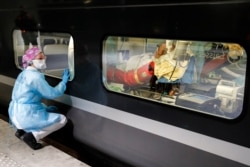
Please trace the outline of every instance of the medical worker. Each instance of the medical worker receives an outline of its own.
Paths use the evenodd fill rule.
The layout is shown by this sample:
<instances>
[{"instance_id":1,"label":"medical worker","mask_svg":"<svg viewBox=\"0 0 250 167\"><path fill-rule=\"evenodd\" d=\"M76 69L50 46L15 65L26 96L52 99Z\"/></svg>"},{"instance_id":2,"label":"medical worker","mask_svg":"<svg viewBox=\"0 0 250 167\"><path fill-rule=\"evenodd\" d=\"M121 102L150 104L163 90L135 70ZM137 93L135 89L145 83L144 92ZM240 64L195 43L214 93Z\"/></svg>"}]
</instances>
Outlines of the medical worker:
<instances>
[{"instance_id":1,"label":"medical worker","mask_svg":"<svg viewBox=\"0 0 250 167\"><path fill-rule=\"evenodd\" d=\"M40 49L36 47L32 47L26 51L24 56L22 60L24 69L19 75L15 83L12 94L12 99L9 106L9 115L10 119L13 124L17 129L15 136L24 141L30 147L35 150L42 148L42 144L37 142L41 139L55 131L61 128L66 124L67 120L65 116L54 112L56 108L55 106L47 106L41 102L42 98L48 99L52 99L58 97L62 95L66 89L66 84L68 81L70 75L68 69L65 69L63 73L62 80L57 86L53 87L49 85L45 79L44 74L40 71L46 68L46 57Z\"/></svg>"}]
</instances>

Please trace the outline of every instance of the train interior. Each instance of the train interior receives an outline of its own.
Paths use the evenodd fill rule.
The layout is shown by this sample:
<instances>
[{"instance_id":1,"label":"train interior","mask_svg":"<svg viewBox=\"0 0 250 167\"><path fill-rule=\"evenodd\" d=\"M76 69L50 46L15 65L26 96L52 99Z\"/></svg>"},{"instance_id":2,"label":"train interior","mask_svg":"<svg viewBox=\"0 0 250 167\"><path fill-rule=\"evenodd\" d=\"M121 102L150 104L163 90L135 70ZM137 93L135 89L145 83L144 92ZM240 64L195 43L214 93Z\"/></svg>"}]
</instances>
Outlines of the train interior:
<instances>
[{"instance_id":1,"label":"train interior","mask_svg":"<svg viewBox=\"0 0 250 167\"><path fill-rule=\"evenodd\" d=\"M195 111L213 115L230 119L234 119L238 117L242 111L244 86L245 82L246 62L246 53L243 47L238 44L234 43L195 41L160 39L145 38L119 37L110 36L106 39L105 44L103 67L106 72L106 78L105 82L106 88L112 91L122 93L165 104L181 107Z\"/></svg>"}]
</instances>

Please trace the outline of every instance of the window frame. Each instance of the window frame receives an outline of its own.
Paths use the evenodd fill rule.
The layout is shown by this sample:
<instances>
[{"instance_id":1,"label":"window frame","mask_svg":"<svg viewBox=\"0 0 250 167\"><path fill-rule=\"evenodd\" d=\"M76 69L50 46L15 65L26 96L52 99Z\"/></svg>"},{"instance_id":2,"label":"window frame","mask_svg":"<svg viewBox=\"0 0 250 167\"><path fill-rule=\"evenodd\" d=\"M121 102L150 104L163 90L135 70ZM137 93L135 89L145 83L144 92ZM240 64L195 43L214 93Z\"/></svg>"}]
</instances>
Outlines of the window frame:
<instances>
[{"instance_id":1,"label":"window frame","mask_svg":"<svg viewBox=\"0 0 250 167\"><path fill-rule=\"evenodd\" d=\"M245 86L246 71L247 57L245 49L237 43L185 40L135 37L113 36L107 36L103 42L103 51L102 55L104 79L103 83L106 89L110 91L127 95L139 98L143 100L147 100L156 102L214 116L229 119L235 119L241 115L243 109ZM198 58L203 59L204 63L200 71L203 75L203 71L209 71L209 61L213 61L217 63L210 65L214 71L207 72L205 77L201 79L206 79L209 81L201 81L189 84L177 83L178 92L171 95L169 91L167 94L152 89L149 78L144 81L142 80L142 76L149 72L145 65L149 68L152 61L154 62L154 76L157 69L156 65L159 67L161 66L155 62L160 61L155 58L155 54L159 48L159 43L164 43L168 46L167 41L175 41L176 48L174 49L176 55L180 55L176 59L180 60L181 54L189 55L189 65L192 56L195 56L195 61L197 62ZM141 60L147 62L138 67L132 67L135 63L139 64ZM193 53L197 54L200 50L203 52L202 56L192 55ZM143 60L139 57L145 57L148 56L149 60ZM238 66L240 71L238 74L234 66ZM161 83L159 77L157 77L158 86ZM211 83L211 88L205 84L207 82ZM180 92L184 89L187 89L188 86L189 91ZM165 72L167 68L158 68ZM171 81L172 87L175 85L175 82ZM161 64L163 64L164 59L161 57ZM223 62L221 67L219 67L220 61ZM186 75L187 67L185 73L182 75ZM151 57L146 53L150 53ZM144 67L144 71L140 71ZM234 80L229 79L235 77ZM152 49L154 45L155 49ZM187 53L189 48L189 53Z\"/></svg>"},{"instance_id":2,"label":"window frame","mask_svg":"<svg viewBox=\"0 0 250 167\"><path fill-rule=\"evenodd\" d=\"M74 70L74 43L72 35L68 33L57 32L23 31L18 29L14 29L12 34L13 40L14 58L16 67L19 69L23 70L23 68L21 62L22 56L29 47L36 46L40 48L44 53L47 58L46 61L47 67L48 68L42 71L45 75L56 78L62 79L62 73L65 68L68 68L70 72L70 76L69 81L73 81L75 71ZM47 52L44 50L45 46L50 46L46 48L50 48ZM57 59L59 63L52 63ZM48 44L44 44L46 40L48 40ZM27 38L22 34L26 34L28 36ZM57 66L56 66L52 64L57 64ZM64 49L59 49L62 48Z\"/></svg>"}]
</instances>

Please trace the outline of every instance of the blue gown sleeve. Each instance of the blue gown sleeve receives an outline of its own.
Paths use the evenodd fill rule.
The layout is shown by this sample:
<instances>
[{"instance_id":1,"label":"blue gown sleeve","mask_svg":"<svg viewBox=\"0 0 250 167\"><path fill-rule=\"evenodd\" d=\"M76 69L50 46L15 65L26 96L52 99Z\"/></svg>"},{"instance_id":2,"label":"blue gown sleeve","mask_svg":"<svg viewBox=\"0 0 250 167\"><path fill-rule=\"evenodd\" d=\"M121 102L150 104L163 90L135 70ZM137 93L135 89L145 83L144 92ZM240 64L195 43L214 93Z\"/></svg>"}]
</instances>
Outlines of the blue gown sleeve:
<instances>
[{"instance_id":1,"label":"blue gown sleeve","mask_svg":"<svg viewBox=\"0 0 250 167\"><path fill-rule=\"evenodd\" d=\"M55 87L50 86L46 80L45 79L44 74L40 73L39 75L36 75L32 78L30 79L33 79L31 83L31 85L36 92L42 96L44 98L49 99L53 99L58 97L62 95L66 89L66 84L62 82L62 81L58 83Z\"/></svg>"}]
</instances>

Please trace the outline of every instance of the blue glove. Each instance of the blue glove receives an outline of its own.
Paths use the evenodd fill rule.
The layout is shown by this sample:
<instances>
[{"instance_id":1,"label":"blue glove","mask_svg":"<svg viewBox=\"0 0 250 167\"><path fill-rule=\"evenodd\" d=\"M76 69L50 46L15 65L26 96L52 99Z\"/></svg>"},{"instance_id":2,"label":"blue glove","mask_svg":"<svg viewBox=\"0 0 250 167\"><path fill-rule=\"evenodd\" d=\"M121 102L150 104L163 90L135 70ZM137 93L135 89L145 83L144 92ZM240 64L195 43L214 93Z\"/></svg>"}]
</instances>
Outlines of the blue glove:
<instances>
[{"instance_id":1,"label":"blue glove","mask_svg":"<svg viewBox=\"0 0 250 167\"><path fill-rule=\"evenodd\" d=\"M69 78L70 78L70 74L69 69L64 69L64 71L62 77L62 81L66 84L67 83Z\"/></svg>"}]
</instances>

